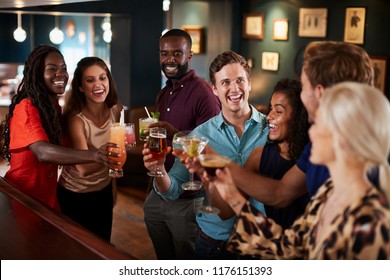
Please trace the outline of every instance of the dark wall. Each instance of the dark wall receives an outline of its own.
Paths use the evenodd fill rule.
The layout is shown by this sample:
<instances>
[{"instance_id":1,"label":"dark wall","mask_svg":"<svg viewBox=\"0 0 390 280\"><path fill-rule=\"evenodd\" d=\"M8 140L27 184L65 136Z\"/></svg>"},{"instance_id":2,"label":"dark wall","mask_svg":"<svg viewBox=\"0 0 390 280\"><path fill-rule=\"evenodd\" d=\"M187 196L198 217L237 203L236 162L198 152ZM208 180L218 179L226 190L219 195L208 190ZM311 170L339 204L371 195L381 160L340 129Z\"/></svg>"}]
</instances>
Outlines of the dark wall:
<instances>
[{"instance_id":1,"label":"dark wall","mask_svg":"<svg viewBox=\"0 0 390 280\"><path fill-rule=\"evenodd\" d=\"M27 57L30 52L30 43L31 37L27 37L25 41L21 43L15 41L13 37L13 33L17 26L17 16L14 14L0 14L0 24L1 28L0 37L0 63L11 63L15 62L19 63L23 63ZM30 15L22 15L22 26L28 35L31 27L30 23Z\"/></svg>"},{"instance_id":2,"label":"dark wall","mask_svg":"<svg viewBox=\"0 0 390 280\"><path fill-rule=\"evenodd\" d=\"M111 65L112 73L116 81L120 98L124 105L131 107L143 106L154 104L156 95L160 88L161 80L158 51L158 44L159 38L163 29L163 14L161 1L151 0L136 1L122 0L108 0L106 1L88 2L54 6L35 7L25 10L52 12L56 11L67 12L90 13L113 13L112 28L113 37L111 44ZM16 16L11 14L9 18L1 16L0 21L1 28L11 28L12 32L8 32L11 35L6 38L2 37L5 32L0 32L0 40L2 43L0 47L1 58L4 62L4 57L10 58L16 62L24 62L32 47L27 41L19 45L12 37L14 25L11 26L7 21L16 23ZM23 27L26 29L24 22Z\"/></svg>"},{"instance_id":3,"label":"dark wall","mask_svg":"<svg viewBox=\"0 0 390 280\"><path fill-rule=\"evenodd\" d=\"M390 3L384 0L374 0L368 1L358 0L330 1L316 0L318 1L304 0L245 0L236 2L235 19L239 24L239 28L235 27L234 32L238 32L235 37L239 42L233 40L232 47L246 57L254 59L251 102L258 103L267 104L274 85L281 77L297 77L295 69L296 65L295 61L296 57L300 57L304 48L310 41L323 40L328 40L343 41L344 33L345 9L348 7L366 7L365 38L362 47L365 48L369 55L390 57L390 39L387 21L387 14L390 9ZM328 8L327 25L327 33L325 38L298 37L299 8ZM242 14L250 12L263 12L265 21L264 40L242 39ZM273 19L278 17L288 18L289 22L288 41L274 41L272 38L272 23ZM279 52L279 69L277 72L261 70L261 53L264 51ZM385 88L386 95L390 97L390 85ZM390 83L389 80L390 71L387 71L386 84Z\"/></svg>"},{"instance_id":4,"label":"dark wall","mask_svg":"<svg viewBox=\"0 0 390 280\"><path fill-rule=\"evenodd\" d=\"M160 88L160 72L158 50L159 43L159 38L163 29L163 16L162 5L160 1L150 0L137 1L119 0L111 0L107 1L103 1L65 5L64 4L60 11L79 12L102 13L113 13L115 19L112 20L112 30L113 36L111 46L111 58L112 72L117 84L119 94L123 103L130 107L136 107L154 104L156 95Z\"/></svg>"},{"instance_id":5,"label":"dark wall","mask_svg":"<svg viewBox=\"0 0 390 280\"><path fill-rule=\"evenodd\" d=\"M231 0L232 4L231 33L231 44L230 48L254 60L251 102L267 104L275 83L282 77L297 77L295 60L310 41L317 40L335 40L342 41L344 33L345 7L366 7L365 41L363 46L370 55L390 57L390 39L386 19L386 14L390 9L390 4L385 0L375 0L367 1L357 0L331 1L319 0L315 1L307 0ZM112 71L118 87L121 101L129 107L134 107L154 104L156 95L161 86L158 52L158 42L163 26L163 12L161 8L161 1L153 0L136 1L132 0L111 0L45 7L37 7L33 10L96 13L113 13L112 25L113 37L111 45L111 59ZM0 32L0 61L13 62L23 62L30 51L32 44L27 40L23 43L18 43L13 40L12 33L16 25L16 15L1 14L0 19L0 25L5 32ZM327 34L325 38L307 38L298 36L298 26L299 8L316 8L314 7L328 8ZM243 14L249 12L263 12L265 17L264 40L242 39L242 22ZM272 20L277 17L285 17L289 19L289 41L272 41ZM261 70L261 51L279 52L280 57L279 70L275 72ZM209 23L208 30L215 30L222 22L215 17ZM223 34L216 32L212 32L207 35L207 40L218 40ZM23 26L26 30L35 26L29 26L28 15L23 15ZM386 84L390 82L390 71L387 72ZM386 94L390 97L390 86L386 87ZM187 13L194 11L177 11ZM227 11L217 10L221 13Z\"/></svg>"}]
</instances>

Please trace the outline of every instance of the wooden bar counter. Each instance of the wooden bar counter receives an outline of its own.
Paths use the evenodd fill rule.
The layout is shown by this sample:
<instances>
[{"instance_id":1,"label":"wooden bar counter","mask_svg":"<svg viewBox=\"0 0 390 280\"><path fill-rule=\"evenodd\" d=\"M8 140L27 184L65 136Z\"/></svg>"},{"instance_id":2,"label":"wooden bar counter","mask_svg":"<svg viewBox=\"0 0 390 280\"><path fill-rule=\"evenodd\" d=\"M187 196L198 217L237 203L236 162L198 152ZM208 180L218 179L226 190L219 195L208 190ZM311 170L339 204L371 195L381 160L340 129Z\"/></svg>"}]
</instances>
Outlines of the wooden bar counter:
<instances>
[{"instance_id":1,"label":"wooden bar counter","mask_svg":"<svg viewBox=\"0 0 390 280\"><path fill-rule=\"evenodd\" d=\"M9 259L15 260L19 259L28 260L79 260L86 259L90 260L103 259L112 259L116 260L131 259L135 259L134 257L126 253L116 250L112 245L90 232L60 213L55 211L22 193L9 185L1 176L0 179L0 259L4 260Z\"/></svg>"}]
</instances>

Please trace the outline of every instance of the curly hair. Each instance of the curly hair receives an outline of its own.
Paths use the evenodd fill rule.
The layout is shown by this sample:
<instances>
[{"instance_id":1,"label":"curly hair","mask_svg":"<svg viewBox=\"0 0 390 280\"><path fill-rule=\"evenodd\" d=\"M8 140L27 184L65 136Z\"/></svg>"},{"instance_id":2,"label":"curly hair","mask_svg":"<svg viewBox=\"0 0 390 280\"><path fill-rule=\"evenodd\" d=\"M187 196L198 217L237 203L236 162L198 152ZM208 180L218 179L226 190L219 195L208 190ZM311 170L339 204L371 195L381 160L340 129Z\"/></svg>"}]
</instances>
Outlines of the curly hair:
<instances>
[{"instance_id":1,"label":"curly hair","mask_svg":"<svg viewBox=\"0 0 390 280\"><path fill-rule=\"evenodd\" d=\"M85 93L80 91L80 87L82 87L82 82L84 73L86 69L92 66L96 65L100 67L105 71L109 81L110 90L105 100L105 102L109 108L113 107L118 101L117 91L114 80L112 76L108 67L104 61L98 57L85 57L79 61L75 70L73 78L71 85L71 91L67 95L63 114L66 121L68 118L81 112L83 108L86 104L86 100Z\"/></svg>"},{"instance_id":2,"label":"curly hair","mask_svg":"<svg viewBox=\"0 0 390 280\"><path fill-rule=\"evenodd\" d=\"M38 45L29 55L24 65L23 78L17 90L17 94L13 97L10 105L8 114L2 124L3 128L2 139L3 137L3 147L2 156L9 162L11 158L11 154L9 149L10 139L10 121L13 116L14 109L23 99L27 98L32 101L32 104L38 109L42 123L42 125L49 139L49 142L55 144L61 144L63 139L62 120L58 114L57 109L53 106L52 101L49 97L51 94L46 87L44 80L45 58L51 53L57 53L63 57L60 51L55 47L48 45Z\"/></svg>"},{"instance_id":3,"label":"curly hair","mask_svg":"<svg viewBox=\"0 0 390 280\"><path fill-rule=\"evenodd\" d=\"M310 125L308 121L308 115L306 110L300 98L300 94L302 89L301 82L297 80L293 80L288 78L285 78L278 81L273 90L273 95L277 93L285 96L292 109L287 135L285 140L288 144L288 153L290 160L297 161L305 146L309 142L308 131ZM269 103L269 107L271 106Z\"/></svg>"}]
</instances>

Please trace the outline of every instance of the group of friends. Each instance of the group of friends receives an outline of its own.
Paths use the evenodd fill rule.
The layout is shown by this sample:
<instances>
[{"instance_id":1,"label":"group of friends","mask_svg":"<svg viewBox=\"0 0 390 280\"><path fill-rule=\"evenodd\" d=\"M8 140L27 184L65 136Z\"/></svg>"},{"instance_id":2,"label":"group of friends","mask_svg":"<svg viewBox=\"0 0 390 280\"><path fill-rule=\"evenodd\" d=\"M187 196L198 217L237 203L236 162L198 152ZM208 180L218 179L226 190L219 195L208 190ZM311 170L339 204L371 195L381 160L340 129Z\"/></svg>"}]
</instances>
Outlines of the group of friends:
<instances>
[{"instance_id":1,"label":"group of friends","mask_svg":"<svg viewBox=\"0 0 390 280\"><path fill-rule=\"evenodd\" d=\"M175 133L182 131L209 139L204 153L216 153L232 159L226 168L217 170L215 178L210 178L199 163L198 158L176 159L174 151L158 162L153 159L146 144L142 152L145 167L151 171L157 164L165 175L151 180L151 189L144 203L144 220L158 259L390 259L390 168L388 160L390 153L390 104L385 95L373 87L374 72L368 54L359 46L342 42L327 41L313 42L306 47L300 80L285 78L278 81L273 90L266 115L249 104L251 85L251 69L243 56L232 51L224 51L212 61L209 68L209 84L189 67L193 57L191 36L183 30L171 29L160 37L160 66L168 81L156 97L156 111L160 112L160 120L149 127L166 127L169 146ZM106 240L110 241L115 193L115 183L108 175L108 168L117 163L108 158L108 147L116 145L108 142L110 125L118 121L121 109L112 75L104 61L96 57L85 57L78 63L62 114L57 96L64 93L69 78L62 54L53 46L39 45L27 58L22 79L3 125L3 155L11 165L4 179L14 187L68 216ZM180 186L189 180L190 172L196 173L204 188L198 191L185 190ZM218 216L197 211L202 204L212 204L220 210ZM57 181L59 165L63 171Z\"/></svg>"}]
</instances>

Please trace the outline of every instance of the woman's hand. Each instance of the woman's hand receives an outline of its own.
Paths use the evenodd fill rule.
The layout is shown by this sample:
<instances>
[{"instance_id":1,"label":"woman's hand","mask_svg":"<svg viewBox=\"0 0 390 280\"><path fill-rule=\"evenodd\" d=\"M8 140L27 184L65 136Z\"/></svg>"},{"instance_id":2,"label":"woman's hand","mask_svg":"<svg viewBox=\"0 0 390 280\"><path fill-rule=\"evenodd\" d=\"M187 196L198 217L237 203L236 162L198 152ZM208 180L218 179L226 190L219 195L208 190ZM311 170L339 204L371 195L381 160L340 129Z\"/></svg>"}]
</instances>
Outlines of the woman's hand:
<instances>
[{"instance_id":1,"label":"woman's hand","mask_svg":"<svg viewBox=\"0 0 390 280\"><path fill-rule=\"evenodd\" d=\"M225 200L238 216L242 208L246 202L246 197L239 191L234 182L232 176L228 167L221 169L217 169L215 178L213 178L213 184L223 200ZM211 191L213 190L208 190Z\"/></svg>"},{"instance_id":2,"label":"woman's hand","mask_svg":"<svg viewBox=\"0 0 390 280\"><path fill-rule=\"evenodd\" d=\"M111 151L111 148L117 148L118 146L117 144L110 142L105 143L107 144L102 145L99 149L94 151L94 156L95 162L100 163L108 167L113 169L117 169L116 165L120 164L119 162L112 159L113 158L118 157L119 159L120 155L119 154Z\"/></svg>"}]
</instances>

